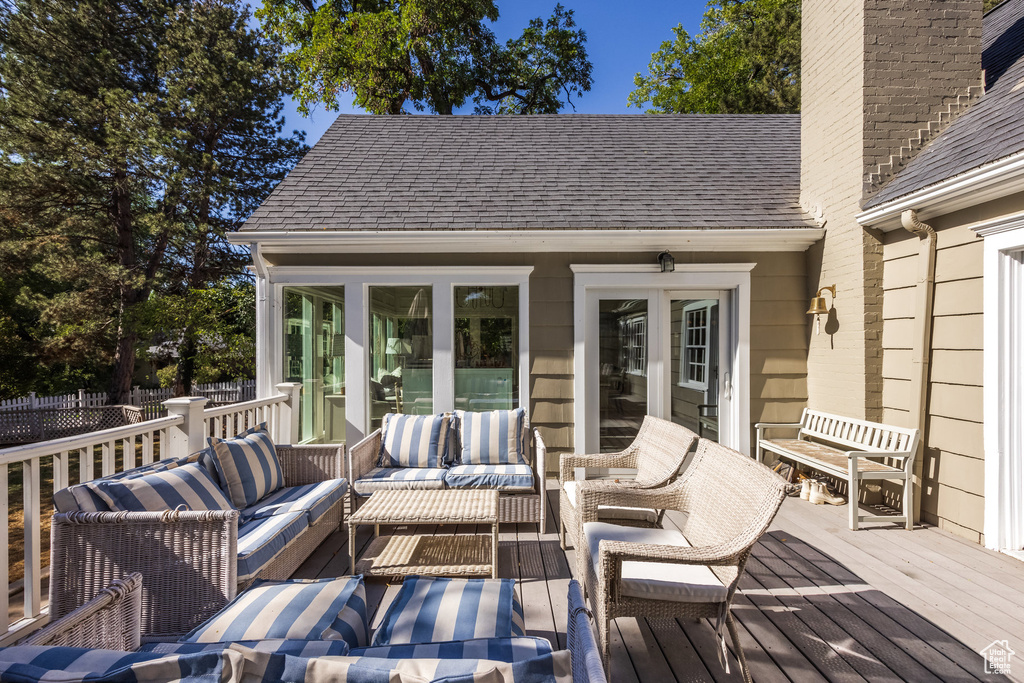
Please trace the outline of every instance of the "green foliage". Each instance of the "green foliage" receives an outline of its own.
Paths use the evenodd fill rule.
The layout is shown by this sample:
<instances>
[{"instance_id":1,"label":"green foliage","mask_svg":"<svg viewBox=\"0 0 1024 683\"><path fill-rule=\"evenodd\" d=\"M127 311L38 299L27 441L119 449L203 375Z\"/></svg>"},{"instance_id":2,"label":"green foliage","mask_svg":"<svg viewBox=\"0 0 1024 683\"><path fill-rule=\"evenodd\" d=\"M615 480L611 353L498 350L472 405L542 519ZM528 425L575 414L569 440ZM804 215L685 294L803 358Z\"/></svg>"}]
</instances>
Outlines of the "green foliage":
<instances>
[{"instance_id":1,"label":"green foliage","mask_svg":"<svg viewBox=\"0 0 1024 683\"><path fill-rule=\"evenodd\" d=\"M146 353L151 360L161 362L179 355L184 348L192 349L194 366L192 382L199 383L226 380L252 379L255 375L255 289L251 282L243 280L232 281L225 279L206 288L191 288L179 294L155 295L136 309L137 322L149 338L166 340ZM158 371L161 386L173 386L180 381L180 365L170 365Z\"/></svg>"},{"instance_id":2,"label":"green foliage","mask_svg":"<svg viewBox=\"0 0 1024 683\"><path fill-rule=\"evenodd\" d=\"M987 12L993 9L1001 4L1005 0L984 0L983 12Z\"/></svg>"},{"instance_id":3,"label":"green foliage","mask_svg":"<svg viewBox=\"0 0 1024 683\"><path fill-rule=\"evenodd\" d=\"M665 41L651 59L648 76L637 74L634 79L636 88L628 98L629 105L639 108L649 102L653 105L648 111L652 113L794 113L800 110L800 0L718 0L709 3L698 36L690 36L681 25L674 28L675 40Z\"/></svg>"},{"instance_id":4,"label":"green foliage","mask_svg":"<svg viewBox=\"0 0 1024 683\"><path fill-rule=\"evenodd\" d=\"M353 91L356 105L373 114L400 114L409 103L416 110L448 115L472 99L478 113L555 113L591 87L591 66L585 48L586 34L576 27L572 12L557 4L548 20L533 19L522 35L501 45L487 25L499 17L494 0L326 0L266 0L256 14L266 31L292 48L285 58L298 74L297 97L304 113L319 102L336 111L338 94Z\"/></svg>"},{"instance_id":5,"label":"green foliage","mask_svg":"<svg viewBox=\"0 0 1024 683\"><path fill-rule=\"evenodd\" d=\"M34 370L18 380L18 389L78 378L110 382L111 400L121 402L130 388L138 348L150 345L136 325L135 310L153 295L184 295L189 288L203 288L229 274L239 274L246 255L226 243L223 234L244 219L305 151L301 132L282 138L282 97L291 80L280 64L281 47L247 27L248 12L238 0L20 0L0 7L0 277L11 296L0 302L4 338L18 338L8 349Z\"/></svg>"}]
</instances>

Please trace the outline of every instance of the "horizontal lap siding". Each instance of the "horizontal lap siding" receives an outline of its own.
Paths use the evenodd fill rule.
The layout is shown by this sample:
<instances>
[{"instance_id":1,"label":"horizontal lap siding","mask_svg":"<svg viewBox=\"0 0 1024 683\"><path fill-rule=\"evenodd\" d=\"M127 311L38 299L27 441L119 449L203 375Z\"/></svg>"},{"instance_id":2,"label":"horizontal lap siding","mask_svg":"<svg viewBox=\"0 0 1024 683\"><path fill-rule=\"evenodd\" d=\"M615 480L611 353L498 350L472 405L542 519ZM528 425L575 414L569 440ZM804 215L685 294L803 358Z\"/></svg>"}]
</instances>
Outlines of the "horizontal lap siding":
<instances>
[{"instance_id":1,"label":"horizontal lap siding","mask_svg":"<svg viewBox=\"0 0 1024 683\"><path fill-rule=\"evenodd\" d=\"M982 321L982 241L970 230L962 226L945 227L936 220L937 245L926 436L922 466L921 519L976 541L982 541L984 498L984 473L982 423L983 326ZM920 240L901 230L886 235L884 277L885 302L883 308L883 420L916 427L916 420L908 411L912 403L913 352Z\"/></svg>"}]
</instances>

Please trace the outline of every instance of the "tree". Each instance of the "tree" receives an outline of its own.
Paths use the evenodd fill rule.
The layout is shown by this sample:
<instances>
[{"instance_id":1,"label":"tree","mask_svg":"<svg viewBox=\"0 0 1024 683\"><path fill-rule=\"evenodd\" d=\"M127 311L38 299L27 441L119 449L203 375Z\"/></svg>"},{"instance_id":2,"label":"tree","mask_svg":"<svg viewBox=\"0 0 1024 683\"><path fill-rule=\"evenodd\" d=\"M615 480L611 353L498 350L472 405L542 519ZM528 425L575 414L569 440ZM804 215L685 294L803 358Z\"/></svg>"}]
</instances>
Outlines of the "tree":
<instances>
[{"instance_id":1,"label":"tree","mask_svg":"<svg viewBox=\"0 0 1024 683\"><path fill-rule=\"evenodd\" d=\"M636 89L628 97L629 106L639 107L651 102L651 113L793 113L800 111L800 0L718 0L708 4L701 26L701 33L692 38L680 25L673 29L676 39L664 42L651 59L648 75L635 74Z\"/></svg>"},{"instance_id":2,"label":"tree","mask_svg":"<svg viewBox=\"0 0 1024 683\"><path fill-rule=\"evenodd\" d=\"M133 310L153 295L221 279L223 269L238 272L240 256L223 244L223 231L243 219L305 150L300 133L281 139L280 99L288 82L277 65L281 48L246 28L246 12L229 0L20 0L0 10L0 238L0 258L28 287L19 287L22 313L29 310L36 319L19 330L36 338L44 362L109 365L111 402L124 402L130 390L140 337Z\"/></svg>"},{"instance_id":3,"label":"tree","mask_svg":"<svg viewBox=\"0 0 1024 683\"><path fill-rule=\"evenodd\" d=\"M266 0L256 14L266 31L294 49L285 57L298 73L297 96L304 112L319 102L336 111L339 92L353 91L356 105L374 114L400 114L410 105L416 110L449 115L472 99L478 113L555 113L591 87L591 66L585 48L586 34L576 27L573 12L557 4L548 20L534 19L520 36L501 45L485 22L498 20L498 9L493 0L324 0Z\"/></svg>"}]
</instances>

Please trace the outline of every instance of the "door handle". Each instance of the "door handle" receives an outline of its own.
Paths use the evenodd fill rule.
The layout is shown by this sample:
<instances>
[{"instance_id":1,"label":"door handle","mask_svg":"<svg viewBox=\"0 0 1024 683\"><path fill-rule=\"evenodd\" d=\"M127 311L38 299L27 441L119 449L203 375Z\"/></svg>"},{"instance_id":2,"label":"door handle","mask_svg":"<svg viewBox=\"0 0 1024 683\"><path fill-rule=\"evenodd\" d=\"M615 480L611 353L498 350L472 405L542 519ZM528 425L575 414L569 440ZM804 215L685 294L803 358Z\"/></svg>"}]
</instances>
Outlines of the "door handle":
<instances>
[{"instance_id":1,"label":"door handle","mask_svg":"<svg viewBox=\"0 0 1024 683\"><path fill-rule=\"evenodd\" d=\"M731 377L730 373L726 372L723 377L723 395L726 400L731 400L731 388L732 390L731 381Z\"/></svg>"}]
</instances>

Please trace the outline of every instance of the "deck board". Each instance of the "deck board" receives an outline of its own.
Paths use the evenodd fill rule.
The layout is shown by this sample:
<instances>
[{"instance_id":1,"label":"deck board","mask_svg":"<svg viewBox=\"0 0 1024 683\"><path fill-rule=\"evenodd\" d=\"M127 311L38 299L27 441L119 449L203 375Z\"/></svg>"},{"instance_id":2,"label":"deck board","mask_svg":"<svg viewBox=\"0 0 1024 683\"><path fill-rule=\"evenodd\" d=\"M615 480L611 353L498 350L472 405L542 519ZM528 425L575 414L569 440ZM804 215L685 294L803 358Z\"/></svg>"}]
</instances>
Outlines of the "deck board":
<instances>
[{"instance_id":1,"label":"deck board","mask_svg":"<svg viewBox=\"0 0 1024 683\"><path fill-rule=\"evenodd\" d=\"M814 506L798 499L787 499L769 532L754 549L732 609L754 680L766 683L793 681L991 681L1024 680L1024 658L1014 662L1017 676L1009 678L985 674L979 650L995 639L1007 639L1019 653L1024 643L1024 562L996 553L932 527L922 526L909 533L896 525L873 524L853 533L846 528L846 507ZM619 683L658 681L712 682L741 681L729 638L729 674L720 666L713 624L703 621L618 619L612 624L610 680ZM501 576L516 578L528 633L543 636L565 647L567 583L575 573L575 550L561 551L558 542L558 499L552 482L547 502L549 521L544 531L531 524L501 525L499 540L499 569ZM338 576L350 571L346 530L331 535L295 574L296 579ZM400 583L371 578L367 587L369 617L375 627L399 590ZM462 525L385 528L381 533L486 533L488 528ZM372 527L362 527L356 541L362 553L372 538ZM679 526L685 519L679 512L666 515L666 526Z\"/></svg>"}]
</instances>

